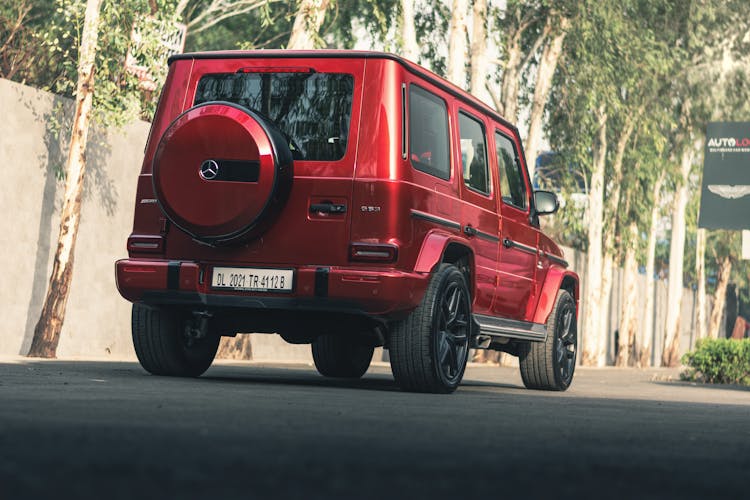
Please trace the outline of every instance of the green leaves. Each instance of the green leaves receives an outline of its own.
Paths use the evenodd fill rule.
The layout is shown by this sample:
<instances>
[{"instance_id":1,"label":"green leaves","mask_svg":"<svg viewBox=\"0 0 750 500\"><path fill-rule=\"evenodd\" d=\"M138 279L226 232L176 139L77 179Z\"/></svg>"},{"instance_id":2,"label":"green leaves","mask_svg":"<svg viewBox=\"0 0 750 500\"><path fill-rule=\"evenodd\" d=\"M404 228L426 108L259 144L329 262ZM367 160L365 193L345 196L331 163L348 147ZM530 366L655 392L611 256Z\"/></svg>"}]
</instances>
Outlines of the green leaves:
<instances>
[{"instance_id":1,"label":"green leaves","mask_svg":"<svg viewBox=\"0 0 750 500\"><path fill-rule=\"evenodd\" d=\"M683 380L706 382L709 383L750 385L750 339L703 339L698 342L694 351L686 353L682 358L682 363L688 366L687 370L680 375Z\"/></svg>"}]
</instances>

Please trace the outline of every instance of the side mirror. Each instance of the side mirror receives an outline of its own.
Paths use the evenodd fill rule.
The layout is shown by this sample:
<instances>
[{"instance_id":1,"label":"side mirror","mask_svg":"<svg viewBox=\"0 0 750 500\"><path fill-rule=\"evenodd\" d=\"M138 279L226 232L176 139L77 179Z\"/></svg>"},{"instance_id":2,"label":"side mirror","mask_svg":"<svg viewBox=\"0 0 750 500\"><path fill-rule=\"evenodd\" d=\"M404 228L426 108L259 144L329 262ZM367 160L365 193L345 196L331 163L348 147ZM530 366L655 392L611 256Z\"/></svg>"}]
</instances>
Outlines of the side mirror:
<instances>
[{"instance_id":1,"label":"side mirror","mask_svg":"<svg viewBox=\"0 0 750 500\"><path fill-rule=\"evenodd\" d=\"M534 192L534 201L536 213L539 215L553 214L559 209L560 204L556 194L548 191L543 191L539 190Z\"/></svg>"}]
</instances>

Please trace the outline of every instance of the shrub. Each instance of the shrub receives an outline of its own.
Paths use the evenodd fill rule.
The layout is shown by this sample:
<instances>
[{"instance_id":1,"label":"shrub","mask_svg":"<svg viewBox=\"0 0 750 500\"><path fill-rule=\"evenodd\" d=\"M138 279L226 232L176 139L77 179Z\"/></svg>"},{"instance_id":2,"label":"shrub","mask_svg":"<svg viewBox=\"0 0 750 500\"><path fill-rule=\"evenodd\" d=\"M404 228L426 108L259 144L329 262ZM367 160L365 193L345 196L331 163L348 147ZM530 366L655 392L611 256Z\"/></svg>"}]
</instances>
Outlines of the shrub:
<instances>
[{"instance_id":1,"label":"shrub","mask_svg":"<svg viewBox=\"0 0 750 500\"><path fill-rule=\"evenodd\" d=\"M686 353L682 358L682 363L689 368L681 374L681 379L713 383L736 384L750 385L750 339L703 339L697 343L694 351Z\"/></svg>"}]
</instances>

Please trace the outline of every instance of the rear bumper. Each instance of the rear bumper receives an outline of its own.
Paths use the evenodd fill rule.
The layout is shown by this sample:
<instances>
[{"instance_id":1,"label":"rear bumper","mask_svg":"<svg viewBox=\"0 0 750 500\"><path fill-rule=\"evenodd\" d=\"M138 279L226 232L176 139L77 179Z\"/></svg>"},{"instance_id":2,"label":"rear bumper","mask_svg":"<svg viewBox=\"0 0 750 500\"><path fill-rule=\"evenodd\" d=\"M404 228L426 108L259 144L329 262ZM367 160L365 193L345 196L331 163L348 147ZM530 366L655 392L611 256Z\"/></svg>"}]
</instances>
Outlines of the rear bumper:
<instances>
[{"instance_id":1,"label":"rear bumper","mask_svg":"<svg viewBox=\"0 0 750 500\"><path fill-rule=\"evenodd\" d=\"M373 316L396 317L415 308L421 300L429 280L429 274L403 272L391 269L302 266L295 269L294 288L291 293L265 292L248 292L217 290L210 288L212 265L188 261L149 260L143 259L124 259L116 262L116 282L120 294L129 301L158 305L178 305L187 307L214 308L230 308L254 310L303 310L320 312L343 313Z\"/></svg>"}]
</instances>

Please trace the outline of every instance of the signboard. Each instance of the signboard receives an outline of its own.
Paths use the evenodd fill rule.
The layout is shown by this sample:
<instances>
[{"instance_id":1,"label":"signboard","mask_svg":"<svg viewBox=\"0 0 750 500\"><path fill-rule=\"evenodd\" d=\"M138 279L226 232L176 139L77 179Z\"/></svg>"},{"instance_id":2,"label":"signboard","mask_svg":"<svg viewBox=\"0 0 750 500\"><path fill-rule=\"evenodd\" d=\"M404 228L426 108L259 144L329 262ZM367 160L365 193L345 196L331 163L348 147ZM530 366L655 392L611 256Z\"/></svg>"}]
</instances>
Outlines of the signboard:
<instances>
[{"instance_id":1,"label":"signboard","mask_svg":"<svg viewBox=\"0 0 750 500\"><path fill-rule=\"evenodd\" d=\"M715 229L750 229L750 122L714 122L708 124L704 160L704 168L698 226L702 228Z\"/></svg>"}]
</instances>

